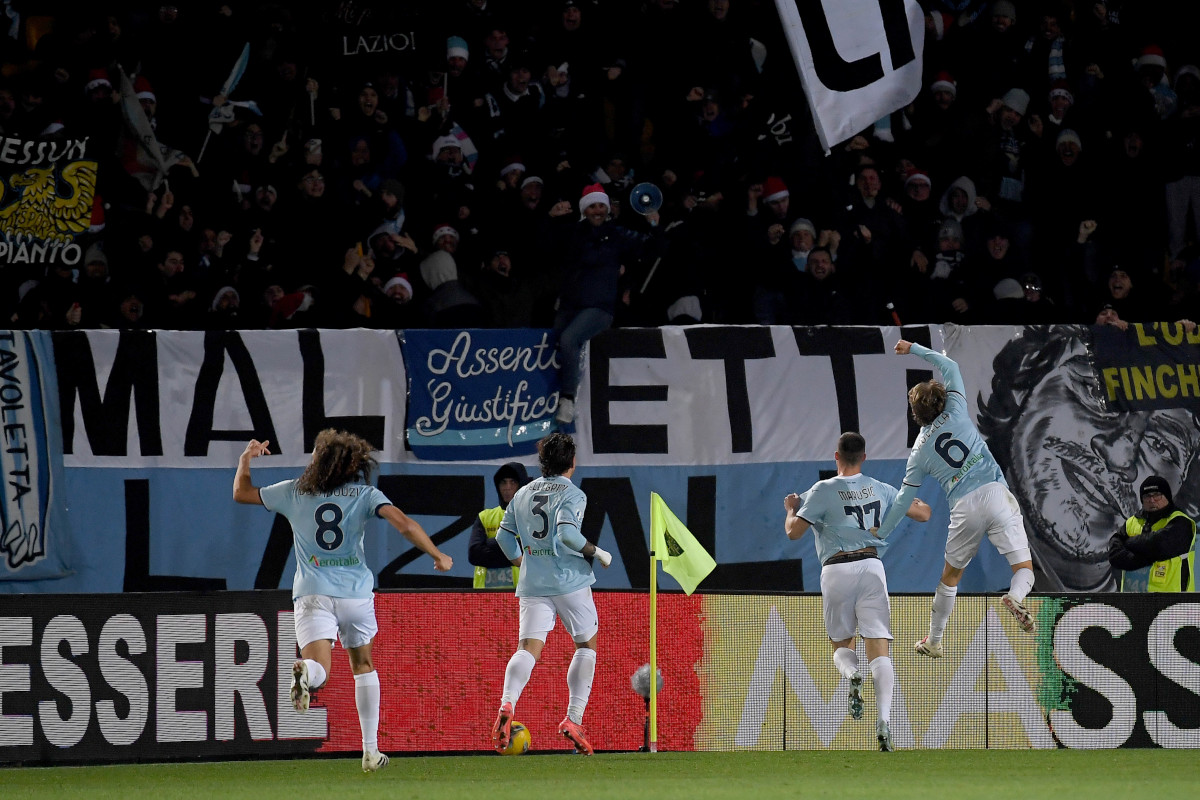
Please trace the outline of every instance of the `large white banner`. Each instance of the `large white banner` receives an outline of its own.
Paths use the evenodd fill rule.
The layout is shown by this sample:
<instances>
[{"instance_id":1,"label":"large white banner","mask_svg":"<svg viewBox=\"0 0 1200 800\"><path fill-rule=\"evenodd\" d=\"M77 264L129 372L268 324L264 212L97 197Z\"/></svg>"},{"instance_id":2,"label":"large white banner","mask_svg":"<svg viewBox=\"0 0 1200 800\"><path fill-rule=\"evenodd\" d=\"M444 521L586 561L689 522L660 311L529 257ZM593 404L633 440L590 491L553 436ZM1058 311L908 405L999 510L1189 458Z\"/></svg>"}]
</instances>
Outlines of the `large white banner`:
<instances>
[{"instance_id":1,"label":"large white banner","mask_svg":"<svg viewBox=\"0 0 1200 800\"><path fill-rule=\"evenodd\" d=\"M921 90L924 14L915 0L775 0L794 60L803 83L820 141L827 150L865 129L875 121L912 102Z\"/></svg>"}]
</instances>

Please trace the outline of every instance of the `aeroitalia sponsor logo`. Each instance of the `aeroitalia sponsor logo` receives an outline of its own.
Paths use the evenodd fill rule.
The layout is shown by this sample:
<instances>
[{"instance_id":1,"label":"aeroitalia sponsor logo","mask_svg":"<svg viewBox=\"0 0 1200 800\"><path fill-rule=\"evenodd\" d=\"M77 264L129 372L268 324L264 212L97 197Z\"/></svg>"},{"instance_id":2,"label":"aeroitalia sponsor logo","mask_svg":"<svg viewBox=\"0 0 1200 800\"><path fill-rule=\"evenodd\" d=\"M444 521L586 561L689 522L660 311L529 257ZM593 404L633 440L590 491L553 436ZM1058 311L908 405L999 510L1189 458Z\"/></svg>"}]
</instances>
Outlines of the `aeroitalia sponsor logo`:
<instances>
[{"instance_id":1,"label":"aeroitalia sponsor logo","mask_svg":"<svg viewBox=\"0 0 1200 800\"><path fill-rule=\"evenodd\" d=\"M318 568L327 567L340 567L357 566L362 563L357 557L352 555L348 557L327 557L319 559L315 554L309 557L309 563L313 566Z\"/></svg>"}]
</instances>

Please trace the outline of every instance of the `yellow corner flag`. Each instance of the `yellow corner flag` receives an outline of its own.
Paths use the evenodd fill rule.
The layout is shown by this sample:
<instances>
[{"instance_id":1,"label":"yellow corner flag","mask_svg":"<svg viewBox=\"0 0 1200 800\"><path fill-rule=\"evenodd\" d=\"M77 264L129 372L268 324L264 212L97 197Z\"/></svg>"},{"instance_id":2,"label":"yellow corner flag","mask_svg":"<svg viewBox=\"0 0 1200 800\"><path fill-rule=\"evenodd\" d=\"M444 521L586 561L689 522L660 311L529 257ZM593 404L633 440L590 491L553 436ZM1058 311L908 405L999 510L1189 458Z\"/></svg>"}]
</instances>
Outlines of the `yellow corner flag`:
<instances>
[{"instance_id":1,"label":"yellow corner flag","mask_svg":"<svg viewBox=\"0 0 1200 800\"><path fill-rule=\"evenodd\" d=\"M651 492L651 546L656 558L661 561L664 571L673 576L688 595L692 594L702 580L712 572L716 565L715 561L688 529L671 511L657 493Z\"/></svg>"}]
</instances>

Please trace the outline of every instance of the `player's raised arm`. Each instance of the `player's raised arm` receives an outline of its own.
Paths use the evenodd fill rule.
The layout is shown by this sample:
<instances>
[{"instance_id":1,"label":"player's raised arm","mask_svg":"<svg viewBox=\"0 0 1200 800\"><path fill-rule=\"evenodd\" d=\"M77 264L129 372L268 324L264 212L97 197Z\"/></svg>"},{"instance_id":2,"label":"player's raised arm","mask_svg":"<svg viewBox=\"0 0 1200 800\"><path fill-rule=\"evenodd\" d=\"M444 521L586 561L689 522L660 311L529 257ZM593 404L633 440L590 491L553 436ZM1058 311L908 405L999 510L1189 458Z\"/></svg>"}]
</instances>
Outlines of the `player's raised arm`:
<instances>
[{"instance_id":1,"label":"player's raised arm","mask_svg":"<svg viewBox=\"0 0 1200 800\"><path fill-rule=\"evenodd\" d=\"M379 516L386 520L411 543L423 552L433 558L435 571L445 572L450 570L453 564L452 558L439 550L423 529L422 526L395 506L390 504L381 506L378 511Z\"/></svg>"},{"instance_id":2,"label":"player's raised arm","mask_svg":"<svg viewBox=\"0 0 1200 800\"><path fill-rule=\"evenodd\" d=\"M240 456L233 483L233 498L235 502L245 504L262 505L261 495L258 488L253 485L250 472L250 461L254 458L264 455L269 455L269 441L251 440Z\"/></svg>"},{"instance_id":3,"label":"player's raised arm","mask_svg":"<svg viewBox=\"0 0 1200 800\"><path fill-rule=\"evenodd\" d=\"M938 367L945 381L945 387L948 392L957 392L965 397L965 385L959 367L954 360L925 346L899 339L893 350L898 354L913 354Z\"/></svg>"}]
</instances>

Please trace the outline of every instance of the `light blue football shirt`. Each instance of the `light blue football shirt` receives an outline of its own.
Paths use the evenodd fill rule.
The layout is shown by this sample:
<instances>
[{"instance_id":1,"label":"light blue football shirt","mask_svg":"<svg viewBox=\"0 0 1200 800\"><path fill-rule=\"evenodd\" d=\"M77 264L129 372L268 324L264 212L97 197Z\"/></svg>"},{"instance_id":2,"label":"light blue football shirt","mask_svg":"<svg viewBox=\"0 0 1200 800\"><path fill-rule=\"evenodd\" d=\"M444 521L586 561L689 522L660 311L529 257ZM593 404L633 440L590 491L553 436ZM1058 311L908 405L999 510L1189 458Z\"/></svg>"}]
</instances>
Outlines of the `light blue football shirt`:
<instances>
[{"instance_id":1,"label":"light blue football shirt","mask_svg":"<svg viewBox=\"0 0 1200 800\"><path fill-rule=\"evenodd\" d=\"M853 551L873 546L881 550L888 543L877 538L870 530L879 526L898 495L898 489L861 473L853 476L838 476L818 482L804 495L797 515L810 523L816 535L815 543L818 560L823 564L828 558L842 551Z\"/></svg>"},{"instance_id":2,"label":"light blue football shirt","mask_svg":"<svg viewBox=\"0 0 1200 800\"><path fill-rule=\"evenodd\" d=\"M943 488L951 508L957 499L986 484L997 482L1007 487L1005 477L971 418L965 395L965 386L958 366L955 361L922 345L913 344L910 352L936 366L945 380L947 398L944 412L930 424L922 428L908 458L902 490L896 504L886 518L878 534L886 537L900 521L911 502L912 498L926 476L933 476Z\"/></svg>"},{"instance_id":3,"label":"light blue football shirt","mask_svg":"<svg viewBox=\"0 0 1200 800\"><path fill-rule=\"evenodd\" d=\"M293 479L259 489L262 502L268 510L283 514L291 523L297 567L293 583L293 598L315 594L341 598L371 598L375 577L365 560L364 537L366 522L376 516L379 508L392 503L383 492L371 485L349 483L323 494L301 494L296 489L297 480Z\"/></svg>"},{"instance_id":4,"label":"light blue football shirt","mask_svg":"<svg viewBox=\"0 0 1200 800\"><path fill-rule=\"evenodd\" d=\"M579 552L588 543L580 530L586 507L586 495L565 476L540 477L518 490L506 510L495 539L509 559L524 558L515 592L518 597L540 597L564 595L595 583L591 566Z\"/></svg>"}]
</instances>

